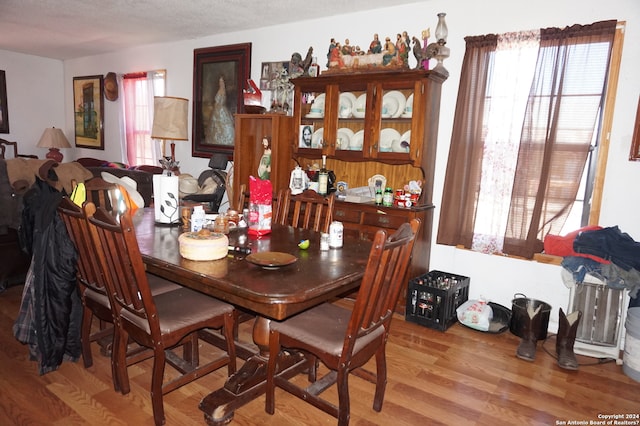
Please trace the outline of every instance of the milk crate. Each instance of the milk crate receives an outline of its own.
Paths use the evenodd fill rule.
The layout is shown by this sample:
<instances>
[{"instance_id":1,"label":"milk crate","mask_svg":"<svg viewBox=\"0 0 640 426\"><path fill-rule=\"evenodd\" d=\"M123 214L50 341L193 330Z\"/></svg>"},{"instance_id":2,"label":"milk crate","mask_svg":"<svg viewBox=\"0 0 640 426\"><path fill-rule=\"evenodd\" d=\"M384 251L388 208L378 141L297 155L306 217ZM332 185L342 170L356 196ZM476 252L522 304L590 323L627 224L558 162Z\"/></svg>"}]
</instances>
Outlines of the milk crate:
<instances>
[{"instance_id":1,"label":"milk crate","mask_svg":"<svg viewBox=\"0 0 640 426\"><path fill-rule=\"evenodd\" d=\"M405 319L412 322L440 331L444 331L457 321L456 308L468 300L470 279L471 278L450 273L435 270L410 280L408 286Z\"/></svg>"}]
</instances>

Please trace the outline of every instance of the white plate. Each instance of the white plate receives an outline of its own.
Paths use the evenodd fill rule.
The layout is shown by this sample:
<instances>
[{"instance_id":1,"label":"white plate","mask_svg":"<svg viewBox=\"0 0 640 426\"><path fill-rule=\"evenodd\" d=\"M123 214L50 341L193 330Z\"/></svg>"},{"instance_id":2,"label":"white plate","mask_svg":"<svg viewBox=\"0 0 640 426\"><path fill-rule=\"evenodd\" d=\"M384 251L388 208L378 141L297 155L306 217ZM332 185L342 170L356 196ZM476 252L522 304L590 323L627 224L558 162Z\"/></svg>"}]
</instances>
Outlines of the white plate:
<instances>
[{"instance_id":1,"label":"white plate","mask_svg":"<svg viewBox=\"0 0 640 426\"><path fill-rule=\"evenodd\" d=\"M366 93L364 93L357 98L354 104L353 116L356 118L363 118L365 117L366 109Z\"/></svg>"},{"instance_id":2,"label":"white plate","mask_svg":"<svg viewBox=\"0 0 640 426\"><path fill-rule=\"evenodd\" d=\"M361 151L363 147L364 135L364 130L360 130L355 133L351 139L349 146L349 149L352 150Z\"/></svg>"},{"instance_id":3,"label":"white plate","mask_svg":"<svg viewBox=\"0 0 640 426\"><path fill-rule=\"evenodd\" d=\"M337 143L337 149L345 150L349 149L351 140L354 136L354 132L348 128L339 128L337 134L338 132Z\"/></svg>"},{"instance_id":4,"label":"white plate","mask_svg":"<svg viewBox=\"0 0 640 426\"><path fill-rule=\"evenodd\" d=\"M356 98L354 94L350 92L342 92L339 97L339 118L350 118L355 107Z\"/></svg>"},{"instance_id":5,"label":"white plate","mask_svg":"<svg viewBox=\"0 0 640 426\"><path fill-rule=\"evenodd\" d=\"M413 93L407 98L403 114L400 116L404 117L411 118L413 110Z\"/></svg>"},{"instance_id":6,"label":"white plate","mask_svg":"<svg viewBox=\"0 0 640 426\"><path fill-rule=\"evenodd\" d=\"M404 113L406 103L406 99L402 93L398 91L390 91L385 93L383 97L383 111L386 104L387 108L387 114L394 118L400 117L400 115ZM392 99L396 102L391 101Z\"/></svg>"},{"instance_id":7,"label":"white plate","mask_svg":"<svg viewBox=\"0 0 640 426\"><path fill-rule=\"evenodd\" d=\"M307 118L323 118L323 114L319 113L309 113L304 116Z\"/></svg>"},{"instance_id":8,"label":"white plate","mask_svg":"<svg viewBox=\"0 0 640 426\"><path fill-rule=\"evenodd\" d=\"M319 114L319 118L324 116L325 104L325 93L318 95L314 100L311 106L312 113L310 114L314 114L313 117L316 117L316 114ZM317 112L313 111L313 110L317 109L322 112Z\"/></svg>"},{"instance_id":9,"label":"white plate","mask_svg":"<svg viewBox=\"0 0 640 426\"><path fill-rule=\"evenodd\" d=\"M398 141L401 137L400 133L396 130L392 128L386 128L381 130L380 137L380 142L379 144L380 148L380 152L391 152L394 141Z\"/></svg>"},{"instance_id":10,"label":"white plate","mask_svg":"<svg viewBox=\"0 0 640 426\"><path fill-rule=\"evenodd\" d=\"M409 147L411 134L410 130L402 134L401 138L396 141L392 144L392 150L393 152L402 153L408 153L409 151Z\"/></svg>"},{"instance_id":11,"label":"white plate","mask_svg":"<svg viewBox=\"0 0 640 426\"><path fill-rule=\"evenodd\" d=\"M323 144L323 128L319 128L313 133L312 138L311 148L315 149L320 148L322 148Z\"/></svg>"}]
</instances>

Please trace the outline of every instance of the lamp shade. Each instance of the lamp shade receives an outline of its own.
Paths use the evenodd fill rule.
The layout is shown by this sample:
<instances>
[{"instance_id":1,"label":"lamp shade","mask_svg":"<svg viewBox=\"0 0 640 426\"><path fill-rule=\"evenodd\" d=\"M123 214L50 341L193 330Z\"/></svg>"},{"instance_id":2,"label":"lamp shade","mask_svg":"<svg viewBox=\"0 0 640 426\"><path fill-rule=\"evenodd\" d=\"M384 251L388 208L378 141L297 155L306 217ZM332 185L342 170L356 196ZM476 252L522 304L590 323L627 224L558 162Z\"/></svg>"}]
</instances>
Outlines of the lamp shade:
<instances>
[{"instance_id":1,"label":"lamp shade","mask_svg":"<svg viewBox=\"0 0 640 426\"><path fill-rule=\"evenodd\" d=\"M43 133L36 147L49 148L49 152L47 153L46 158L51 159L59 163L63 161L63 154L59 150L59 148L70 148L71 146L61 129L57 128L47 128Z\"/></svg>"},{"instance_id":2,"label":"lamp shade","mask_svg":"<svg viewBox=\"0 0 640 426\"><path fill-rule=\"evenodd\" d=\"M154 115L151 138L169 140L188 140L188 100L184 98L170 97L154 97Z\"/></svg>"},{"instance_id":3,"label":"lamp shade","mask_svg":"<svg viewBox=\"0 0 640 426\"><path fill-rule=\"evenodd\" d=\"M47 128L43 133L36 147L47 148L70 148L71 146L68 141L61 129L57 128Z\"/></svg>"}]
</instances>

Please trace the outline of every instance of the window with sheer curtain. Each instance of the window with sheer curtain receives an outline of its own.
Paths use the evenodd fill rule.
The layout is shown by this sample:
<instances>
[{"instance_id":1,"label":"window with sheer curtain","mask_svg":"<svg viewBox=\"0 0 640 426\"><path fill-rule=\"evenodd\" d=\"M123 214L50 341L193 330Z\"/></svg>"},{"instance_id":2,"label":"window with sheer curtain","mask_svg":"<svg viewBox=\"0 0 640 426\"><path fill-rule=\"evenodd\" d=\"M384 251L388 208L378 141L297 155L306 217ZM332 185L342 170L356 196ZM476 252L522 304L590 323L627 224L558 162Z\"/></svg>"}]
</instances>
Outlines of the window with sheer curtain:
<instances>
[{"instance_id":1,"label":"window with sheer curtain","mask_svg":"<svg viewBox=\"0 0 640 426\"><path fill-rule=\"evenodd\" d=\"M156 70L154 71L125 74L123 78L123 91L122 116L123 128L125 133L123 138L124 144L122 152L126 154L125 162L131 166L146 165L159 165L160 154L159 147L150 137L152 127L154 96L165 96L165 90L166 70Z\"/></svg>"},{"instance_id":2,"label":"window with sheer curtain","mask_svg":"<svg viewBox=\"0 0 640 426\"><path fill-rule=\"evenodd\" d=\"M444 187L437 242L441 244L459 246L486 253L498 253L532 258L535 253L542 251L544 235L560 233L576 201L586 166L597 145L598 126L605 96L610 59L617 21L604 21L588 25L576 25L562 29L554 28L508 34L467 37Z\"/></svg>"}]
</instances>

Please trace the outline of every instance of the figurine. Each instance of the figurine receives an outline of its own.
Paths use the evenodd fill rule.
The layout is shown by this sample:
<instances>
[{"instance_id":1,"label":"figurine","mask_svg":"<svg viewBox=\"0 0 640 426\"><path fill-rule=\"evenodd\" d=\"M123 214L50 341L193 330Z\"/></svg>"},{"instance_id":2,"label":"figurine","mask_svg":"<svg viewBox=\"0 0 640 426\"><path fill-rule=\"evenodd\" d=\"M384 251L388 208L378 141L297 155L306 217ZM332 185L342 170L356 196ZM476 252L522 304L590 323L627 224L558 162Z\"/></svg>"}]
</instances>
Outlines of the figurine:
<instances>
[{"instance_id":1,"label":"figurine","mask_svg":"<svg viewBox=\"0 0 640 426\"><path fill-rule=\"evenodd\" d=\"M333 50L336 46L336 43L335 38L331 38L330 43L327 54L327 67L330 67L331 55Z\"/></svg>"},{"instance_id":2,"label":"figurine","mask_svg":"<svg viewBox=\"0 0 640 426\"><path fill-rule=\"evenodd\" d=\"M388 65L395 59L396 55L396 49L394 43L392 43L389 37L386 37L384 46L383 65Z\"/></svg>"},{"instance_id":3,"label":"figurine","mask_svg":"<svg viewBox=\"0 0 640 426\"><path fill-rule=\"evenodd\" d=\"M271 163L271 149L269 146L269 142L267 138L263 138L262 141L263 147L264 149L262 157L261 157L257 172L258 172L258 177L263 180L267 180L270 179Z\"/></svg>"},{"instance_id":4,"label":"figurine","mask_svg":"<svg viewBox=\"0 0 640 426\"><path fill-rule=\"evenodd\" d=\"M333 67L344 68L344 62L342 58L342 56L341 47L339 42L336 42L335 46L330 52L329 63L329 67Z\"/></svg>"},{"instance_id":5,"label":"figurine","mask_svg":"<svg viewBox=\"0 0 640 426\"><path fill-rule=\"evenodd\" d=\"M342 47L341 50L342 55L347 56L351 56L353 53L353 49L348 38L346 40L345 38L345 43Z\"/></svg>"},{"instance_id":6,"label":"figurine","mask_svg":"<svg viewBox=\"0 0 640 426\"><path fill-rule=\"evenodd\" d=\"M305 58L303 61L301 54L297 52L294 52L291 57L290 64L289 74L290 78L294 78L306 73L311 65L313 61L313 47L309 47Z\"/></svg>"},{"instance_id":7,"label":"figurine","mask_svg":"<svg viewBox=\"0 0 640 426\"><path fill-rule=\"evenodd\" d=\"M397 52L397 64L405 67L408 67L408 53L407 44L403 35L397 34L396 48Z\"/></svg>"},{"instance_id":8,"label":"figurine","mask_svg":"<svg viewBox=\"0 0 640 426\"><path fill-rule=\"evenodd\" d=\"M374 54L381 53L382 51L382 45L379 39L378 33L374 33L374 38L371 42L369 48L368 53Z\"/></svg>"}]
</instances>

